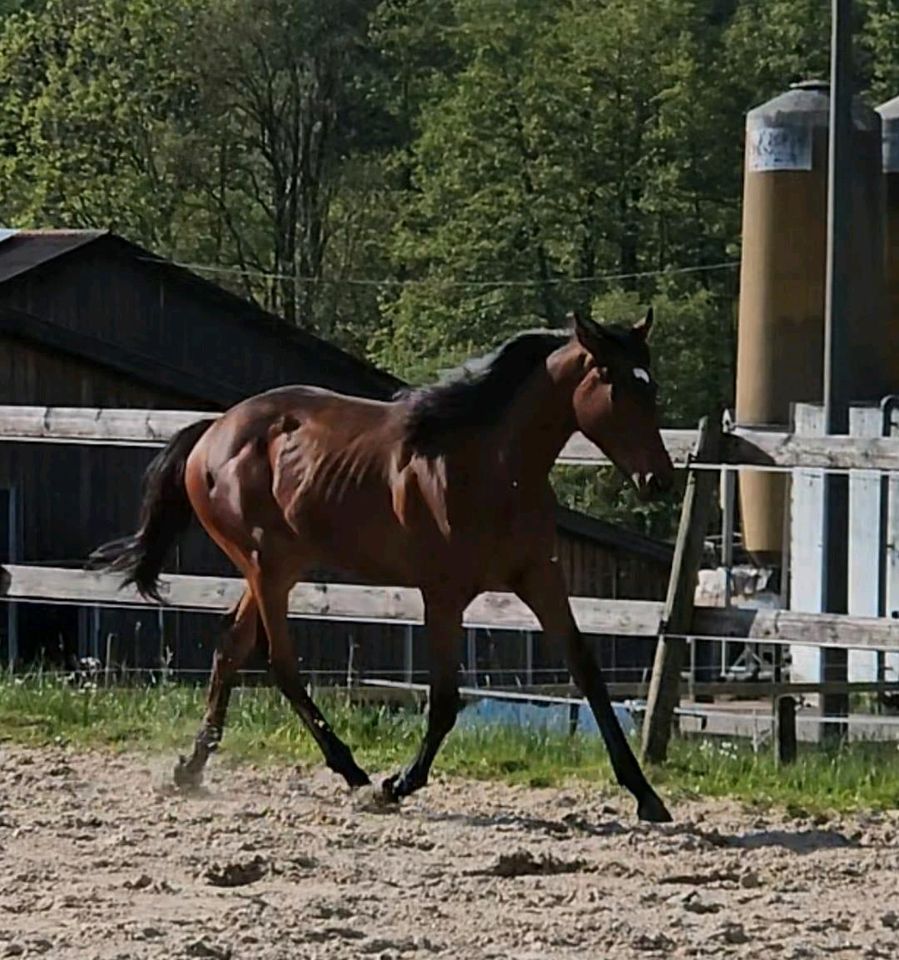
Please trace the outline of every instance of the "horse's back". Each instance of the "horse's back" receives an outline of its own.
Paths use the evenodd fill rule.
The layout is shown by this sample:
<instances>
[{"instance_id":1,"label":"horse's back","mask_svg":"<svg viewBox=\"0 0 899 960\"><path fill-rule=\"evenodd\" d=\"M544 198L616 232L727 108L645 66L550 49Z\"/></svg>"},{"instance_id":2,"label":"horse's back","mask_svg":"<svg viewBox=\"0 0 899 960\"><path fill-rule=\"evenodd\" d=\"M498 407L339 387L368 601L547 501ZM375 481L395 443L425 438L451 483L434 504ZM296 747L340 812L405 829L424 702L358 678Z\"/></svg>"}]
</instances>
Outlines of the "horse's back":
<instances>
[{"instance_id":1,"label":"horse's back","mask_svg":"<svg viewBox=\"0 0 899 960\"><path fill-rule=\"evenodd\" d=\"M533 500L510 476L508 464L497 454L490 435L467 429L446 444L446 451L435 457L416 452L406 435L406 408L402 401L388 403L347 396L317 387L282 387L243 401L222 416L199 442L192 470L192 502L204 526L221 545L214 528L228 528L247 544L262 531L271 531L276 542L289 542L303 565L329 567L375 582L418 585L459 583L462 590L504 586L537 536Z\"/></svg>"},{"instance_id":2,"label":"horse's back","mask_svg":"<svg viewBox=\"0 0 899 960\"><path fill-rule=\"evenodd\" d=\"M315 434L321 442L339 443L383 426L392 418L394 404L346 395L316 386L297 385L279 387L251 397L233 406L218 419L208 433L204 444L206 457L212 467L234 456L249 443L269 444L280 435L301 431L307 435Z\"/></svg>"}]
</instances>

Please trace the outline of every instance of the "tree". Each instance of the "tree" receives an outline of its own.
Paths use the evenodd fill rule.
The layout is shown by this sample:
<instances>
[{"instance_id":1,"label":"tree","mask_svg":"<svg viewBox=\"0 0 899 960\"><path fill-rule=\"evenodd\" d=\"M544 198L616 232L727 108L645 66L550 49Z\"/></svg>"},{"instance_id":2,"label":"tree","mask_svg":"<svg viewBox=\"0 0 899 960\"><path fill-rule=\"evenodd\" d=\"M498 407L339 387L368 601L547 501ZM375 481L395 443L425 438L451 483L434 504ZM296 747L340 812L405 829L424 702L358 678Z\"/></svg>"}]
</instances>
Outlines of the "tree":
<instances>
[{"instance_id":1,"label":"tree","mask_svg":"<svg viewBox=\"0 0 899 960\"><path fill-rule=\"evenodd\" d=\"M426 42L450 45L452 73L427 85L412 153L412 185L394 246L395 263L402 264L409 282L385 304L386 326L373 355L412 379L422 379L526 326L559 324L572 306L619 320L638 316L649 301L659 306L661 380L673 384L665 409L667 422L691 423L730 395L733 339L733 271L667 275L669 267L716 265L731 257L739 227L740 135L722 146L719 113L724 108L711 55L731 20L692 0L608 0L604 4L472 3L459 0ZM596 505L581 481L573 500Z\"/></svg>"},{"instance_id":2,"label":"tree","mask_svg":"<svg viewBox=\"0 0 899 960\"><path fill-rule=\"evenodd\" d=\"M899 95L899 18L894 0L864 0L863 7L864 19L857 43L861 50L863 60L871 77L869 99L873 107Z\"/></svg>"},{"instance_id":3,"label":"tree","mask_svg":"<svg viewBox=\"0 0 899 960\"><path fill-rule=\"evenodd\" d=\"M45 0L0 0L0 17L4 17L27 10L37 10L43 6Z\"/></svg>"},{"instance_id":4,"label":"tree","mask_svg":"<svg viewBox=\"0 0 899 960\"><path fill-rule=\"evenodd\" d=\"M248 292L255 296L261 288L264 305L294 322L319 329L328 326L317 313L332 232L332 213L344 162L353 155L361 133L356 127L362 93L353 82L363 75L366 29L375 0L232 0L211 9L205 24L201 71L207 86L206 156L201 159L208 164L211 154L221 157L228 173L207 182L207 197L226 225L235 259L246 272ZM267 285L252 279L253 273L270 275Z\"/></svg>"},{"instance_id":5,"label":"tree","mask_svg":"<svg viewBox=\"0 0 899 960\"><path fill-rule=\"evenodd\" d=\"M445 0L0 0L0 217L12 225L105 226L193 265L263 305L418 382L526 327L559 325L572 307L605 318L631 319L653 302L659 318L654 338L665 422L687 425L731 397L745 113L798 79L828 75L829 21L816 0ZM873 104L899 93L899 38L893 0L859 0L856 71ZM644 529L663 530L665 517L637 507L608 479L601 508L590 479L566 486L572 501L622 517L630 510Z\"/></svg>"},{"instance_id":6,"label":"tree","mask_svg":"<svg viewBox=\"0 0 899 960\"><path fill-rule=\"evenodd\" d=\"M50 0L42 10L10 17L0 38L0 88L5 108L0 124L0 201L5 219L11 223L110 227L179 260L238 268L236 285L252 298L291 321L334 335L337 325L324 315L326 270L347 270L343 258L356 255L360 203L336 202L345 169L359 198L359 144L368 143L362 121L368 53L364 41L371 2L319 0L173 0ZM335 237L343 241L332 254L328 244Z\"/></svg>"},{"instance_id":7,"label":"tree","mask_svg":"<svg viewBox=\"0 0 899 960\"><path fill-rule=\"evenodd\" d=\"M660 270L689 258L722 260L736 206L731 199L727 220L709 208L722 202L715 169L693 173L685 158L716 142L712 124L687 123L691 111L702 116L698 99L702 30L690 30L698 4L684 0L576 2L561 7L534 2L474 3L458 0L453 6L457 26L447 27L455 71L449 82L434 83L422 107L414 150L413 185L393 254L413 280L386 309L392 324L377 354L385 361L418 377L433 372L419 358L433 356L432 365L535 323L558 324L571 306L589 310L593 296L608 287L605 274L623 274L621 286L653 292L637 275ZM689 206L689 228L678 226Z\"/></svg>"},{"instance_id":8,"label":"tree","mask_svg":"<svg viewBox=\"0 0 899 960\"><path fill-rule=\"evenodd\" d=\"M141 0L50 0L40 9L9 17L0 36L0 92L5 106L0 124L0 183L4 217L11 223L111 227L154 246L176 252L182 243L188 210L184 197L191 192L172 146L189 132L198 94L188 68L185 41L190 35L199 2L179 0L164 5Z\"/></svg>"}]
</instances>

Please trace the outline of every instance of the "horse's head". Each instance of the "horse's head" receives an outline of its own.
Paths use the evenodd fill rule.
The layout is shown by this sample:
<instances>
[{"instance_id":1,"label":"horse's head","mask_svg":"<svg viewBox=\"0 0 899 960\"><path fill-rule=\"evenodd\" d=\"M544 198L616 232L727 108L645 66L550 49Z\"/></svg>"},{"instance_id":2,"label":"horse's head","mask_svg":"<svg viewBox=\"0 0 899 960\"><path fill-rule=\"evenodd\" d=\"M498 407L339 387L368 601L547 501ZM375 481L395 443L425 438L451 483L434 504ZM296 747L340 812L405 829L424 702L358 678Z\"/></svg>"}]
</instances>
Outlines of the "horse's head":
<instances>
[{"instance_id":1,"label":"horse's head","mask_svg":"<svg viewBox=\"0 0 899 960\"><path fill-rule=\"evenodd\" d=\"M652 324L651 308L644 318L631 327L605 326L574 315L574 333L583 352L583 376L574 393L574 413L579 430L599 447L633 483L641 499L648 499L672 487L674 468L659 431L656 397L657 388L651 374L648 337Z\"/></svg>"}]
</instances>

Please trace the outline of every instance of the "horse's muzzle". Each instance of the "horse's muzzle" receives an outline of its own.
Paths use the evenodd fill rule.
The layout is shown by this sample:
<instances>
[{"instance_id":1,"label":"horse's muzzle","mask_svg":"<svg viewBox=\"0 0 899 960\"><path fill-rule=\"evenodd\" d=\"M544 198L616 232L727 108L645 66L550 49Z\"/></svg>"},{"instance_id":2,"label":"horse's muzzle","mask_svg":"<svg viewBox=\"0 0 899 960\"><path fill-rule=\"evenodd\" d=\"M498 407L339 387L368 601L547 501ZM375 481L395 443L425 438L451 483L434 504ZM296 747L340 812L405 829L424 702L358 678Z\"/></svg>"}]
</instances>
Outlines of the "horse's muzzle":
<instances>
[{"instance_id":1,"label":"horse's muzzle","mask_svg":"<svg viewBox=\"0 0 899 960\"><path fill-rule=\"evenodd\" d=\"M640 501L649 501L659 497L671 489L673 484L673 474L668 473L664 474L651 472L647 473L636 473L631 476Z\"/></svg>"}]
</instances>

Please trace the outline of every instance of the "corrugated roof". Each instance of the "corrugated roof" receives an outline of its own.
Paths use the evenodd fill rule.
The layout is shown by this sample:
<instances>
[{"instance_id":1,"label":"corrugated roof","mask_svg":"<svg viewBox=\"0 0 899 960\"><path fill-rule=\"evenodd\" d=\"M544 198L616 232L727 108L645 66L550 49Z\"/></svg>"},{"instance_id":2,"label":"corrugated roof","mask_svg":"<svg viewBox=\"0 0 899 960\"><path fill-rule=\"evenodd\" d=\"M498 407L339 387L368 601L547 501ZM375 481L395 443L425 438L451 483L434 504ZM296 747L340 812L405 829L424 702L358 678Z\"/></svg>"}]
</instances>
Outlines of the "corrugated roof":
<instances>
[{"instance_id":1,"label":"corrugated roof","mask_svg":"<svg viewBox=\"0 0 899 960\"><path fill-rule=\"evenodd\" d=\"M20 230L5 239L0 248L0 282L4 282L40 265L73 251L107 234L108 231L96 230Z\"/></svg>"}]
</instances>

